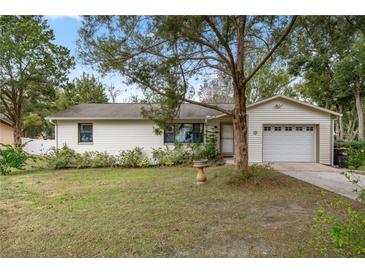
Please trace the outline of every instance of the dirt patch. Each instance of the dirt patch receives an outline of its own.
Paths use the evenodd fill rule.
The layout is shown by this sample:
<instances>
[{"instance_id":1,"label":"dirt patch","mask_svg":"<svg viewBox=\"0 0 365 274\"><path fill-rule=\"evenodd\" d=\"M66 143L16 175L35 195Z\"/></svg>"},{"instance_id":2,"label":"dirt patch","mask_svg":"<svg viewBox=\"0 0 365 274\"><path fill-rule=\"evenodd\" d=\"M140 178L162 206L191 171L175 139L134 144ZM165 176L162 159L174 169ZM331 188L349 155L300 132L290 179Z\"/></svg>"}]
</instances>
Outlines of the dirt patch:
<instances>
[{"instance_id":1,"label":"dirt patch","mask_svg":"<svg viewBox=\"0 0 365 274\"><path fill-rule=\"evenodd\" d=\"M261 239L252 237L248 237L235 240L228 239L224 239L212 242L210 242L203 246L192 250L184 251L180 251L175 253L176 257L224 257L228 258L245 257L272 257L274 249L272 245L265 241Z\"/></svg>"}]
</instances>

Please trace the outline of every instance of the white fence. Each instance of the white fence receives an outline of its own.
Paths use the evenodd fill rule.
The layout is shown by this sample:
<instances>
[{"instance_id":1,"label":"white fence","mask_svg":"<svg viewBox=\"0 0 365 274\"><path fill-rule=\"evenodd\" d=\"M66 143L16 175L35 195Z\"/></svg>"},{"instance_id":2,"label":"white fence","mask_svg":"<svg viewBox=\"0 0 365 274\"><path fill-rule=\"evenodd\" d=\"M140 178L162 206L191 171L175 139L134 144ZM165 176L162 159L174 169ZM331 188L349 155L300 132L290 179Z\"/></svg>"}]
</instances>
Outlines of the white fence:
<instances>
[{"instance_id":1,"label":"white fence","mask_svg":"<svg viewBox=\"0 0 365 274\"><path fill-rule=\"evenodd\" d=\"M56 146L56 142L54 139L52 140L32 139L30 138L22 138L22 144L26 144L24 148L24 151L29 152L27 153L38 155L42 154L46 154L48 151Z\"/></svg>"}]
</instances>

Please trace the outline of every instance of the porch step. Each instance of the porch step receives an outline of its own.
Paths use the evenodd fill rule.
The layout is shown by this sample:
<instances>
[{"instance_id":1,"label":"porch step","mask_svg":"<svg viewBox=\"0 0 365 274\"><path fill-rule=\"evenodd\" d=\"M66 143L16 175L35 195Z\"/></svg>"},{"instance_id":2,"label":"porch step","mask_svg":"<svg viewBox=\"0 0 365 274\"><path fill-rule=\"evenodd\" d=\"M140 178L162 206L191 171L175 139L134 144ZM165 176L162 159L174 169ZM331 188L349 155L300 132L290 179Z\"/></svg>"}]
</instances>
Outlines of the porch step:
<instances>
[{"instance_id":1,"label":"porch step","mask_svg":"<svg viewBox=\"0 0 365 274\"><path fill-rule=\"evenodd\" d=\"M225 160L225 164L228 165L235 165L235 162L234 157L225 157L224 160Z\"/></svg>"}]
</instances>

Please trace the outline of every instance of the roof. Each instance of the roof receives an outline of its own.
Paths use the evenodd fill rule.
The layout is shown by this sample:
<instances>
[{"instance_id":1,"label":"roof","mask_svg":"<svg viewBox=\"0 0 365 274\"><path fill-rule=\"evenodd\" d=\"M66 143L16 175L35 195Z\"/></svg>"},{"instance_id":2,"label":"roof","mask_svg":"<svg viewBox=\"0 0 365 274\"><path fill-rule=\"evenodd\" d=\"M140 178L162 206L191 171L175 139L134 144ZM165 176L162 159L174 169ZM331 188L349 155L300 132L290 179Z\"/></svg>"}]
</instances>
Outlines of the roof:
<instances>
[{"instance_id":1,"label":"roof","mask_svg":"<svg viewBox=\"0 0 365 274\"><path fill-rule=\"evenodd\" d=\"M102 120L119 120L126 119L124 120L146 119L140 114L143 107L147 109L151 106L149 104L131 103L110 103L108 104L83 104L77 105L46 118L50 120L73 120L77 119ZM180 112L176 119L207 119L221 117L227 115L219 111L193 104L185 103L181 105ZM323 108L295 99L281 95L277 95L246 106L249 109L261 104L280 98L312 108L324 112L337 116L342 116L339 113ZM232 104L217 104L215 105L227 110L232 110L235 106Z\"/></svg>"},{"instance_id":2,"label":"roof","mask_svg":"<svg viewBox=\"0 0 365 274\"><path fill-rule=\"evenodd\" d=\"M132 103L110 103L108 104L83 104L77 105L46 118L50 120L62 120L81 119L100 120L105 119L109 120L132 119L146 119L140 114L143 107L149 110L150 106L149 104ZM216 116L222 114L221 112L213 109L207 108L192 104L186 103L181 104L180 111L177 119L205 119L210 116ZM228 110L233 110L233 104L215 104L215 105Z\"/></svg>"},{"instance_id":3,"label":"roof","mask_svg":"<svg viewBox=\"0 0 365 274\"><path fill-rule=\"evenodd\" d=\"M247 109L253 108L257 106L268 102L277 99L282 99L290 101L307 107L315 109L319 111L328 113L335 116L341 117L343 115L342 114L314 105L303 101L286 96L282 95L277 95L268 98L251 104L247 106ZM222 117L223 117L227 114L222 113L218 115L210 118L211 119Z\"/></svg>"},{"instance_id":4,"label":"roof","mask_svg":"<svg viewBox=\"0 0 365 274\"><path fill-rule=\"evenodd\" d=\"M12 124L12 122L11 122L1 114L0 115L0 123L2 123L8 126L13 127Z\"/></svg>"}]
</instances>

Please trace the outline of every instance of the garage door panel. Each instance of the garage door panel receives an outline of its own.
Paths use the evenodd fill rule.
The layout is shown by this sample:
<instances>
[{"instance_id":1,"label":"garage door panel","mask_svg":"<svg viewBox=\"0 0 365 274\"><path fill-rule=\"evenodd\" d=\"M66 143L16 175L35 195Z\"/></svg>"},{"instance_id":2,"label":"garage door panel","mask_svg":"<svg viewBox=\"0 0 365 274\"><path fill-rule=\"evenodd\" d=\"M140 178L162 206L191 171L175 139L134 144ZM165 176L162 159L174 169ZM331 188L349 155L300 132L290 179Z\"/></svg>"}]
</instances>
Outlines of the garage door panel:
<instances>
[{"instance_id":1,"label":"garage door panel","mask_svg":"<svg viewBox=\"0 0 365 274\"><path fill-rule=\"evenodd\" d=\"M289 125L265 125L263 133L263 161L268 162L315 162L315 126L311 125L306 126L300 125L290 125L291 130L284 130ZM275 128L281 128L281 131L275 131ZM297 131L297 127L302 129Z\"/></svg>"}]
</instances>

